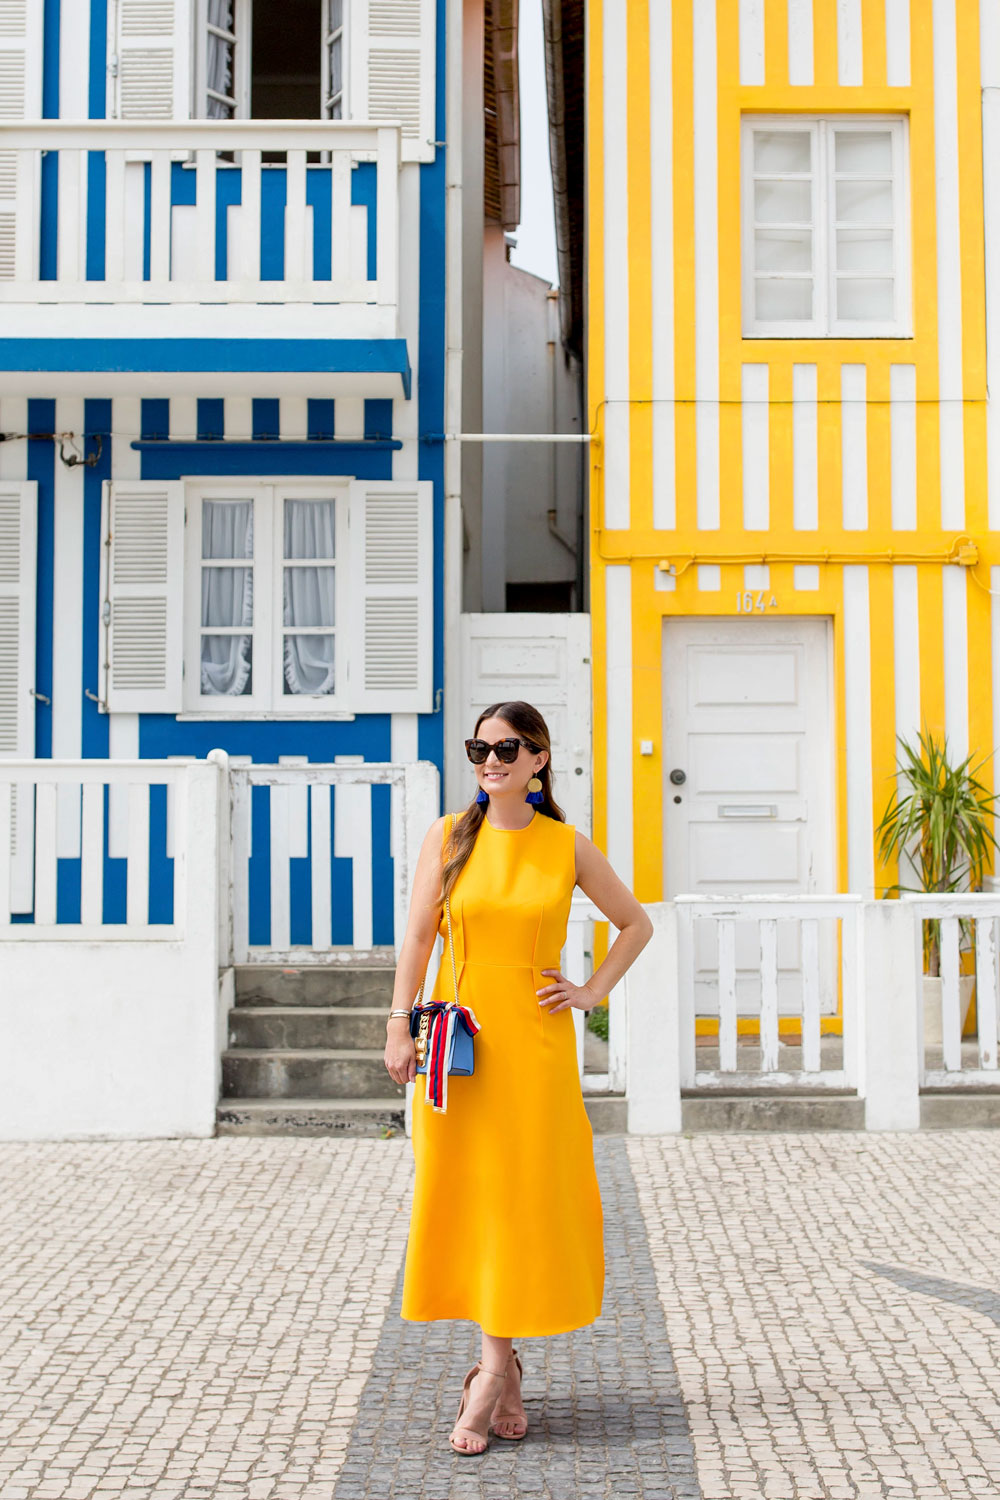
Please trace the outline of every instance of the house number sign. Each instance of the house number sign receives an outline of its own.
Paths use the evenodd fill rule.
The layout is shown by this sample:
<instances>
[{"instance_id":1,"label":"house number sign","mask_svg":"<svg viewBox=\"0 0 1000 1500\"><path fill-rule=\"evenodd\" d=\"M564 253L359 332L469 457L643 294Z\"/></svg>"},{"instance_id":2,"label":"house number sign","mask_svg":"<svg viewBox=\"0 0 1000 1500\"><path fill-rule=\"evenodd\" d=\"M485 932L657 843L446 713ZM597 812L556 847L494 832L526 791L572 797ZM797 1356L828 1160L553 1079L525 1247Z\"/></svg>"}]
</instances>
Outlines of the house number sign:
<instances>
[{"instance_id":1,"label":"house number sign","mask_svg":"<svg viewBox=\"0 0 1000 1500\"><path fill-rule=\"evenodd\" d=\"M776 596L767 590L756 591L738 591L737 598L737 612L748 613L773 609L778 607Z\"/></svg>"}]
</instances>

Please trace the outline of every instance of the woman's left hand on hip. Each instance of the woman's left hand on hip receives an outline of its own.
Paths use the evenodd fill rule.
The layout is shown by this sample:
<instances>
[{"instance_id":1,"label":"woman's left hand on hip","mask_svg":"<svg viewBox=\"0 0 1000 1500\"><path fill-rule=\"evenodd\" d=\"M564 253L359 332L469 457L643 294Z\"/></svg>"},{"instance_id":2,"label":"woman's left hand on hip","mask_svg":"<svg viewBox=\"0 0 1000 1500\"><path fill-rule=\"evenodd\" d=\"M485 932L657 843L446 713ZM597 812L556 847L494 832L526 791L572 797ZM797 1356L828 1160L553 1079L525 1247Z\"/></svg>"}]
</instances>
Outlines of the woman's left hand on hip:
<instances>
[{"instance_id":1,"label":"woman's left hand on hip","mask_svg":"<svg viewBox=\"0 0 1000 1500\"><path fill-rule=\"evenodd\" d=\"M542 974L553 978L554 982L535 992L540 996L539 1005L548 1008L548 1014L554 1014L570 1006L588 1011L598 1003L598 997L585 986L577 986L557 969L541 969Z\"/></svg>"}]
</instances>

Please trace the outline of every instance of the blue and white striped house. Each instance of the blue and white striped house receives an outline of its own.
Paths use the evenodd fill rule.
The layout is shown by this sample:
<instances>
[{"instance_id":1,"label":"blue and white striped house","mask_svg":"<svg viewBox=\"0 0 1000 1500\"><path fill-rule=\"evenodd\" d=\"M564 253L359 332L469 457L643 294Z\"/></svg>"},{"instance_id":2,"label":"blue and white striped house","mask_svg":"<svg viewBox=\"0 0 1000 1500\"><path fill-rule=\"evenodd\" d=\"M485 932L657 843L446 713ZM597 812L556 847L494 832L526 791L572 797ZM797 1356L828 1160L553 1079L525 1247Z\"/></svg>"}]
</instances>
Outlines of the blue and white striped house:
<instances>
[{"instance_id":1,"label":"blue and white striped house","mask_svg":"<svg viewBox=\"0 0 1000 1500\"><path fill-rule=\"evenodd\" d=\"M85 776L28 787L9 771L15 812L9 900L13 927L164 928L176 922L176 771L164 763L224 750L247 863L235 932L236 949L372 949L394 944L394 853L406 765L441 762L445 224L444 0L0 0L0 666L0 756L22 762L164 762L145 799L113 777L89 798ZM355 781L269 788L240 768L340 762L388 768ZM46 860L43 835L54 817L55 861Z\"/></svg>"}]
</instances>

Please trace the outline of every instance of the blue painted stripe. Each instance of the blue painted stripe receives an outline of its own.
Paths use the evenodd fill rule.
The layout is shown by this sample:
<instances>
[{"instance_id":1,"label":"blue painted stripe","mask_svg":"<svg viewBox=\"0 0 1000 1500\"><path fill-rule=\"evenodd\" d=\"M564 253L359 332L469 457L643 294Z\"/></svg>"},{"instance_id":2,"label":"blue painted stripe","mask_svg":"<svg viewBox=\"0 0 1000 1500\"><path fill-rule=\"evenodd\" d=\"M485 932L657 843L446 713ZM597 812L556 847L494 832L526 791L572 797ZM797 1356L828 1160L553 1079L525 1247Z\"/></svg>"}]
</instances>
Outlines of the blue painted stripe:
<instances>
[{"instance_id":1,"label":"blue painted stripe","mask_svg":"<svg viewBox=\"0 0 1000 1500\"><path fill-rule=\"evenodd\" d=\"M50 699L52 694L53 654L54 521L54 472L55 452L52 438L39 438L28 441L27 478L38 485L38 505L35 690ZM51 758L52 720L51 706L40 698L36 702L35 729L35 754L37 758ZM36 433L53 433L55 426L55 401L50 399L33 399L28 401L28 431Z\"/></svg>"},{"instance_id":2,"label":"blue painted stripe","mask_svg":"<svg viewBox=\"0 0 1000 1500\"><path fill-rule=\"evenodd\" d=\"M90 0L90 48L89 55L88 104L90 119L104 119L106 112L107 75L107 31L108 25L107 0Z\"/></svg>"},{"instance_id":3,"label":"blue painted stripe","mask_svg":"<svg viewBox=\"0 0 1000 1500\"><path fill-rule=\"evenodd\" d=\"M366 439L377 440L388 438L392 436L393 406L391 399L366 399L364 403L364 434Z\"/></svg>"},{"instance_id":4,"label":"blue painted stripe","mask_svg":"<svg viewBox=\"0 0 1000 1500\"><path fill-rule=\"evenodd\" d=\"M399 374L408 388L410 369L405 339L316 339L251 339L13 338L0 340L0 370L11 372L49 372L128 373L132 372L197 373L207 372L242 373L250 372Z\"/></svg>"},{"instance_id":5,"label":"blue painted stripe","mask_svg":"<svg viewBox=\"0 0 1000 1500\"><path fill-rule=\"evenodd\" d=\"M403 447L402 439L388 438L328 439L311 432L306 440L292 439L281 440L281 453L308 453L316 456L355 451L396 451ZM129 446L140 452L170 451L178 455L183 448L192 460L199 460L202 452L202 440L180 439L174 440L158 437L133 440ZM251 439L240 440L226 439L225 447L226 453L260 453L259 442L274 440L268 432L263 430ZM315 472L328 472L319 465Z\"/></svg>"},{"instance_id":6,"label":"blue painted stripe","mask_svg":"<svg viewBox=\"0 0 1000 1500\"><path fill-rule=\"evenodd\" d=\"M284 225L287 196L286 169L265 167L261 174L261 279L280 281L284 279Z\"/></svg>"},{"instance_id":7,"label":"blue painted stripe","mask_svg":"<svg viewBox=\"0 0 1000 1500\"><path fill-rule=\"evenodd\" d=\"M307 403L307 428L309 438L314 440L333 439L335 431L335 404L333 400L311 399Z\"/></svg>"},{"instance_id":8,"label":"blue painted stripe","mask_svg":"<svg viewBox=\"0 0 1000 1500\"><path fill-rule=\"evenodd\" d=\"M344 475L364 479L388 479L392 477L392 453L395 443L335 444L300 442L260 442L230 443L203 441L170 443L136 444L142 454L142 478L164 480L185 478L193 473L206 477L243 477Z\"/></svg>"},{"instance_id":9,"label":"blue painted stripe","mask_svg":"<svg viewBox=\"0 0 1000 1500\"><path fill-rule=\"evenodd\" d=\"M433 161L420 167L420 227L419 236L420 292L418 344L419 390L418 430L422 432L444 430L445 228L445 152L438 150ZM434 484L434 600L433 679L436 694L443 691L444 641L443 555L444 551L443 446L419 445L418 476ZM418 716L418 756L443 767L443 713L439 710ZM436 139L444 139L445 101L445 5L437 6L436 65Z\"/></svg>"},{"instance_id":10,"label":"blue painted stripe","mask_svg":"<svg viewBox=\"0 0 1000 1500\"><path fill-rule=\"evenodd\" d=\"M197 438L203 441L221 440L224 435L224 403L222 398L207 398L197 400Z\"/></svg>"},{"instance_id":11,"label":"blue painted stripe","mask_svg":"<svg viewBox=\"0 0 1000 1500\"><path fill-rule=\"evenodd\" d=\"M313 278L318 281L328 281L332 279L332 174L329 168L307 167L306 202L313 210Z\"/></svg>"},{"instance_id":12,"label":"blue painted stripe","mask_svg":"<svg viewBox=\"0 0 1000 1500\"><path fill-rule=\"evenodd\" d=\"M93 435L102 434L102 452L97 464L84 470L83 583L82 641L83 661L83 687L99 698L105 688L101 669L100 564L102 540L101 531L102 482L112 476L111 401L90 399L85 402L84 416L85 428L89 436L88 453L95 450ZM85 695L82 707L82 754L84 758L106 758L109 753L109 716L100 712L97 703Z\"/></svg>"},{"instance_id":13,"label":"blue painted stripe","mask_svg":"<svg viewBox=\"0 0 1000 1500\"><path fill-rule=\"evenodd\" d=\"M280 403L278 399L256 399L252 400L252 435L254 440L275 441L280 440Z\"/></svg>"},{"instance_id":14,"label":"blue painted stripe","mask_svg":"<svg viewBox=\"0 0 1000 1500\"><path fill-rule=\"evenodd\" d=\"M101 281L105 279L106 164L104 153L93 151L88 153L88 186L86 232L86 279Z\"/></svg>"},{"instance_id":15,"label":"blue painted stripe","mask_svg":"<svg viewBox=\"0 0 1000 1500\"><path fill-rule=\"evenodd\" d=\"M39 276L42 281L56 280L57 273L59 156L55 150L42 154L41 165L41 201L39 255ZM44 0L43 27L42 113L44 118L57 118L59 114L60 6L60 0Z\"/></svg>"},{"instance_id":16,"label":"blue painted stripe","mask_svg":"<svg viewBox=\"0 0 1000 1500\"><path fill-rule=\"evenodd\" d=\"M352 205L365 207L367 211L367 232L366 236L367 264L366 274L369 281L377 280L377 165L373 163L359 163L354 167L351 180L352 194Z\"/></svg>"}]
</instances>

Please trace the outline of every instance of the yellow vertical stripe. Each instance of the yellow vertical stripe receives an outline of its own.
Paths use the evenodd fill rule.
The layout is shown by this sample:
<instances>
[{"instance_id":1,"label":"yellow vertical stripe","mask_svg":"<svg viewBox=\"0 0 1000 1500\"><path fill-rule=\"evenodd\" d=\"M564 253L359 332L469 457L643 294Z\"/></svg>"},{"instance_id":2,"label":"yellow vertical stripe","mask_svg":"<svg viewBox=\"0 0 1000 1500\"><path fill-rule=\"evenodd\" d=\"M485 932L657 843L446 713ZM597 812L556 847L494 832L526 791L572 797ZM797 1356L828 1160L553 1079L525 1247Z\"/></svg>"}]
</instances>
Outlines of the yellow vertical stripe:
<instances>
[{"instance_id":1,"label":"yellow vertical stripe","mask_svg":"<svg viewBox=\"0 0 1000 1500\"><path fill-rule=\"evenodd\" d=\"M886 52L886 11L885 0L861 0L862 20L863 80L866 87L881 86L886 83L887 75Z\"/></svg>"},{"instance_id":2,"label":"yellow vertical stripe","mask_svg":"<svg viewBox=\"0 0 1000 1500\"><path fill-rule=\"evenodd\" d=\"M868 361L867 367L867 447L869 528L887 531L891 528L891 457L890 366L886 359Z\"/></svg>"},{"instance_id":3,"label":"yellow vertical stripe","mask_svg":"<svg viewBox=\"0 0 1000 1500\"><path fill-rule=\"evenodd\" d=\"M788 0L765 0L765 84L769 87L782 87L788 84ZM720 42L726 31L735 29L726 25L725 18L720 17Z\"/></svg>"},{"instance_id":4,"label":"yellow vertical stripe","mask_svg":"<svg viewBox=\"0 0 1000 1500\"><path fill-rule=\"evenodd\" d=\"M838 45L836 0L813 0L814 70L814 85L823 88L835 88L838 80Z\"/></svg>"},{"instance_id":5,"label":"yellow vertical stripe","mask_svg":"<svg viewBox=\"0 0 1000 1500\"><path fill-rule=\"evenodd\" d=\"M587 66L588 128L587 174L588 178L588 229L590 272L587 282L588 312L588 428L597 438L590 446L590 503L592 519L599 517L600 474L603 457L601 439L604 393L604 185L603 0L593 0L588 7ZM592 521L591 538L590 598L592 643L593 765L593 840L599 847L606 847L606 656L606 624L604 610L604 570L596 549L596 539Z\"/></svg>"},{"instance_id":6,"label":"yellow vertical stripe","mask_svg":"<svg viewBox=\"0 0 1000 1500\"><path fill-rule=\"evenodd\" d=\"M869 605L871 644L871 699L873 828L877 829L892 791L895 766L895 701L894 678L893 581L892 568L884 566L869 568ZM895 880L895 866L882 866L878 856L878 842L876 838L874 856L875 897L881 896L886 885Z\"/></svg>"}]
</instances>

